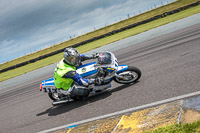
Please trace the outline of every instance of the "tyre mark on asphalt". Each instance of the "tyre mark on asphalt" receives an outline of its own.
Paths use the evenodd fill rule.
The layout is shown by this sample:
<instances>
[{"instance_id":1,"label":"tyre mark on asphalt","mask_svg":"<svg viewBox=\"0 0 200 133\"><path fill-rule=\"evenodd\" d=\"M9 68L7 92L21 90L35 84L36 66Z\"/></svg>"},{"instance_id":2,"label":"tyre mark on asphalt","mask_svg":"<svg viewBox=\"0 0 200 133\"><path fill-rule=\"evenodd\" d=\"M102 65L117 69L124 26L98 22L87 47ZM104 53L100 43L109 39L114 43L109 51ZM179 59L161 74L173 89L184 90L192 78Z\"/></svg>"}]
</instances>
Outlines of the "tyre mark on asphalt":
<instances>
[{"instance_id":1,"label":"tyre mark on asphalt","mask_svg":"<svg viewBox=\"0 0 200 133\"><path fill-rule=\"evenodd\" d=\"M197 41L195 40L199 40L200 39L196 39L194 40L183 43L178 44L164 48L158 50L145 54L143 54L143 55L131 58L128 59L124 61L120 61L123 63L125 63L126 61L127 64L139 61L143 58L146 58L147 56L151 56L151 55L156 53L159 52L174 48L175 47L177 47L183 45L191 45L187 43L189 42L193 42L193 43ZM200 44L199 43L199 42L196 43Z\"/></svg>"},{"instance_id":2,"label":"tyre mark on asphalt","mask_svg":"<svg viewBox=\"0 0 200 133\"><path fill-rule=\"evenodd\" d=\"M121 64L126 63L128 62L129 64L131 59L131 62L135 62L139 60L141 60L141 58L145 58L145 57L161 51L169 49L183 45L192 45L199 44L200 38L200 37L186 41L175 44L176 45L171 45L167 47L161 48L159 47L161 47L162 46L157 46L157 47L151 48L145 51L142 52L148 52L148 53L143 54L135 57L123 59L121 61L119 58ZM159 48L160 48L160 49L150 52L147 51L149 51L154 49L158 47ZM167 45L169 45L168 43Z\"/></svg>"},{"instance_id":3,"label":"tyre mark on asphalt","mask_svg":"<svg viewBox=\"0 0 200 133\"><path fill-rule=\"evenodd\" d=\"M19 97L17 96L21 97L25 95L29 96L27 95L33 95L35 91L36 92L40 90L38 89L37 91L36 88L38 87L33 87L32 83L31 85L26 85L28 86L22 87L20 90L19 88L17 89L2 93L1 95L0 93L0 102L1 100L0 104L1 104L8 100L9 99L11 99L15 97ZM36 81L35 83L37 83Z\"/></svg>"},{"instance_id":4,"label":"tyre mark on asphalt","mask_svg":"<svg viewBox=\"0 0 200 133\"><path fill-rule=\"evenodd\" d=\"M136 49L132 50L130 48L130 51L122 55L121 54L119 59L122 58L126 58L130 53L131 52L132 53L134 53L131 55L136 55L140 53L145 52L145 51L154 49L161 46L167 45L171 43L172 43L188 38L195 36L200 34L200 29L196 30L192 32L190 32L189 36L188 34L184 34L175 38L176 39L171 40L167 40L160 42L161 41L157 42L152 42L148 45L150 46L144 46L141 48Z\"/></svg>"}]
</instances>

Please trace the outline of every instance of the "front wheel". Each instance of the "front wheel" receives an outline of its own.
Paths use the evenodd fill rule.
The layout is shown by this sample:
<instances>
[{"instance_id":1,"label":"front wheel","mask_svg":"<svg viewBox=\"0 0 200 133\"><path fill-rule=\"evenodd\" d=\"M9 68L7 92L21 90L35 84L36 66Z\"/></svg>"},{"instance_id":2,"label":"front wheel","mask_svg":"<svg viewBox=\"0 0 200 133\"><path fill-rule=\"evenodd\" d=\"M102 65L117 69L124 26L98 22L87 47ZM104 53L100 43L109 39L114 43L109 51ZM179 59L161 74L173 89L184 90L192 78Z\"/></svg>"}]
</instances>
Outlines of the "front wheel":
<instances>
[{"instance_id":1,"label":"front wheel","mask_svg":"<svg viewBox=\"0 0 200 133\"><path fill-rule=\"evenodd\" d=\"M114 77L115 82L122 84L128 84L133 83L139 80L141 76L141 72L139 68L132 66L128 66L128 69L127 70L122 72L118 74L119 75Z\"/></svg>"}]
</instances>

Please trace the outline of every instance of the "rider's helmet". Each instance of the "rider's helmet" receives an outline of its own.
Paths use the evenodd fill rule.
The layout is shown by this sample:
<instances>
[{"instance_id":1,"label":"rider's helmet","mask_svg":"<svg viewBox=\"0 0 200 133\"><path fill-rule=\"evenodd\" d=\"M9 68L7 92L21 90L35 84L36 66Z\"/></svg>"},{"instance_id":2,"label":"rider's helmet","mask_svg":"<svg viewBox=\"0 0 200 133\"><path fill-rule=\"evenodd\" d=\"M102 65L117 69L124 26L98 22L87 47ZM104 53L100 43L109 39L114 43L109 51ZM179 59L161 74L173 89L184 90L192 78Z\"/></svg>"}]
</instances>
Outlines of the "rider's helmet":
<instances>
[{"instance_id":1,"label":"rider's helmet","mask_svg":"<svg viewBox=\"0 0 200 133\"><path fill-rule=\"evenodd\" d=\"M78 51L74 48L66 48L64 51L64 60L67 64L77 67L79 66L81 62L80 57L80 55Z\"/></svg>"}]
</instances>

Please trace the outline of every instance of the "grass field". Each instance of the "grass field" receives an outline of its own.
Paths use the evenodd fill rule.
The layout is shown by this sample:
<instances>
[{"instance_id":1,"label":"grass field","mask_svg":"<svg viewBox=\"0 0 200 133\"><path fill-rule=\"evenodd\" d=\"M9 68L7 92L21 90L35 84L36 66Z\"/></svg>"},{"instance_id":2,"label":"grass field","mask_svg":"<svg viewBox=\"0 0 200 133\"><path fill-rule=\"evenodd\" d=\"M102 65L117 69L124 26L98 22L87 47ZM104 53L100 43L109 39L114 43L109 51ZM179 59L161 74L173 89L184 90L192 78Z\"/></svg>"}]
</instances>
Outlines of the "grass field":
<instances>
[{"instance_id":1,"label":"grass field","mask_svg":"<svg viewBox=\"0 0 200 133\"><path fill-rule=\"evenodd\" d=\"M149 131L145 133L200 133L200 120L198 121L196 121L192 123L184 123L172 125L161 128L159 128L153 131Z\"/></svg>"},{"instance_id":2,"label":"grass field","mask_svg":"<svg viewBox=\"0 0 200 133\"><path fill-rule=\"evenodd\" d=\"M114 25L109 26L105 28L101 29L98 30L76 38L58 45L48 48L30 55L25 56L1 65L0 68L1 69L32 59L45 54L74 44L98 35L104 34L111 31L115 29L118 29L134 22L139 22L139 21L147 19L167 11L169 11L188 4L193 3L199 0L180 0L178 1L173 3L165 6L164 7L155 9L151 11L123 21ZM178 20L182 18L187 17L200 12L200 6L196 6L181 12L168 16L164 18L153 21L143 25L138 26L134 28L118 33L111 36L106 37L79 47L77 47L77 48L81 54L82 53L98 47L126 38L137 34L151 29L171 22ZM63 52L59 54L55 55L42 60L38 61L34 63L31 63L25 66L8 71L0 74L0 81L3 81L8 79L28 72L48 65L54 63L55 63L62 59Z\"/></svg>"}]
</instances>

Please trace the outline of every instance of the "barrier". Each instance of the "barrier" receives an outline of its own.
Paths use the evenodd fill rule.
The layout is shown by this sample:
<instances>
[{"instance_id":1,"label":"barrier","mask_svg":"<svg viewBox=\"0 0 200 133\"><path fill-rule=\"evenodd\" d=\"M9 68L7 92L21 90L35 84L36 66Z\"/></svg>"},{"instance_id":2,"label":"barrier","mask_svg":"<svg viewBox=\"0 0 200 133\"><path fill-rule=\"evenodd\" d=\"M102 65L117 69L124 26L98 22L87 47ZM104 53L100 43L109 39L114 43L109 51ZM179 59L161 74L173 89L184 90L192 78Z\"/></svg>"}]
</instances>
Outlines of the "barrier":
<instances>
[{"instance_id":1,"label":"barrier","mask_svg":"<svg viewBox=\"0 0 200 133\"><path fill-rule=\"evenodd\" d=\"M110 36L115 34L126 30L129 29L133 28L140 25L145 24L152 21L162 18L166 17L166 16L174 14L187 9L191 7L192 7L196 6L200 4L200 1L193 3L189 5L183 6L185 7L180 7L180 8L167 12L164 13L153 17L142 21L140 22L129 25L116 30L114 30L108 33L95 37L79 43L75 44L69 47L73 47L74 48L91 42L97 40L101 39L105 37ZM26 65L30 63L33 63L39 60L44 59L51 56L55 55L64 51L65 48L59 50L43 55L38 57L25 62L23 62L13 66L0 70L0 73L8 71L22 66Z\"/></svg>"}]
</instances>

